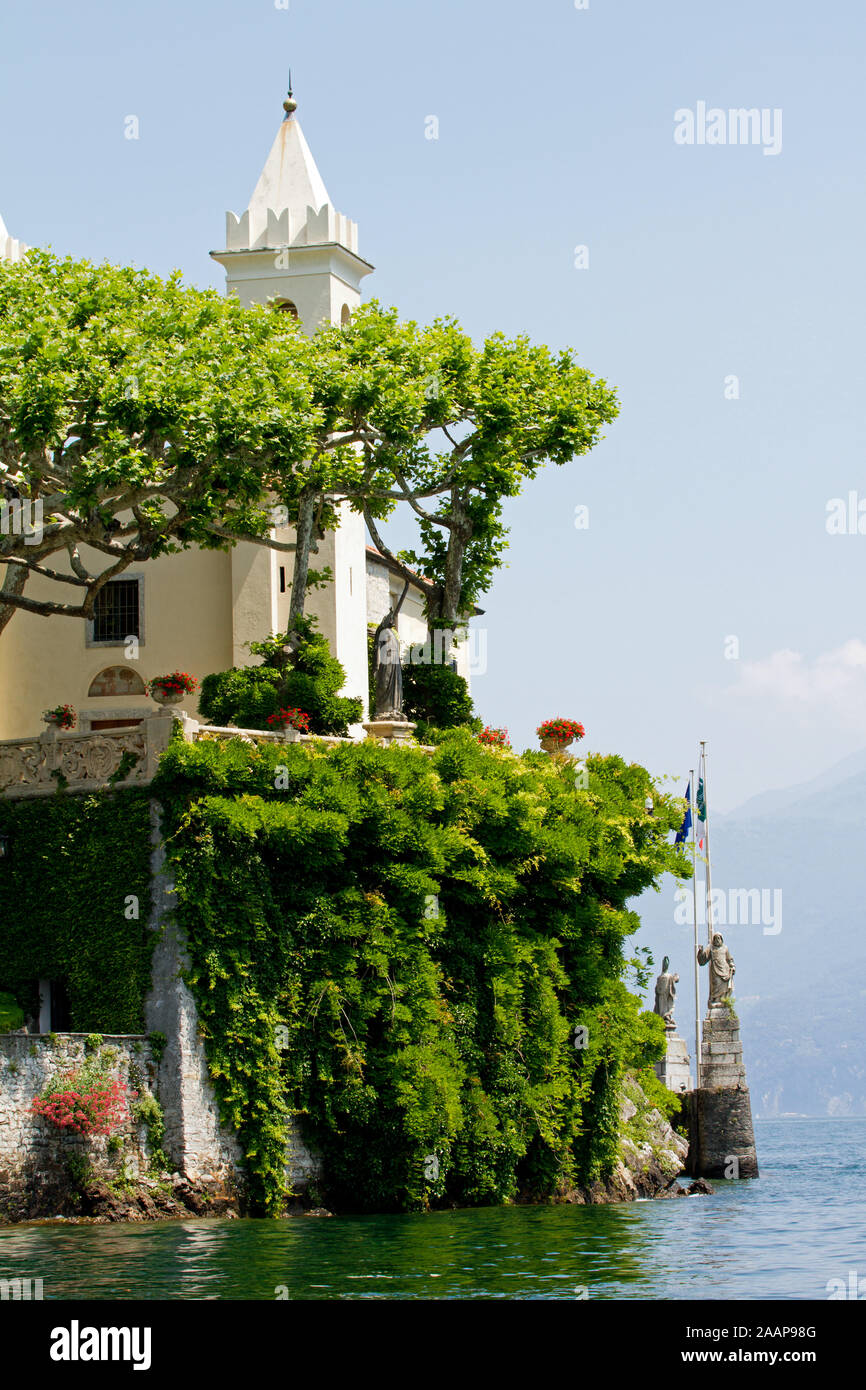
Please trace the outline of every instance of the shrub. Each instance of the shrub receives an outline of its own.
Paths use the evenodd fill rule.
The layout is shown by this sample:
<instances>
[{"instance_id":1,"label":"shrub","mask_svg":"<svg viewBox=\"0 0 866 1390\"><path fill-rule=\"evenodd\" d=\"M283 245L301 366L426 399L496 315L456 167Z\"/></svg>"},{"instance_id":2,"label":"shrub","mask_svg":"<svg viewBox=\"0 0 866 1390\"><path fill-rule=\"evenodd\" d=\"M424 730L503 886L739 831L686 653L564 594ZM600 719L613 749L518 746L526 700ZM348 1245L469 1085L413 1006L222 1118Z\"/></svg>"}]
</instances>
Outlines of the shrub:
<instances>
[{"instance_id":1,"label":"shrub","mask_svg":"<svg viewBox=\"0 0 866 1390\"><path fill-rule=\"evenodd\" d=\"M111 1074L97 1058L91 1058L82 1065L55 1076L33 1102L32 1111L61 1129L88 1136L98 1134L109 1134L125 1122L128 1116L126 1089L119 1077Z\"/></svg>"},{"instance_id":2,"label":"shrub","mask_svg":"<svg viewBox=\"0 0 866 1390\"><path fill-rule=\"evenodd\" d=\"M292 639L275 633L263 641L250 644L250 652L261 657L264 664L258 667L236 668L206 676L203 681L199 709L204 718L217 725L234 725L245 728L268 730L270 718L284 708L300 709L308 715L310 732L346 736L350 724L358 722L362 718L363 702L359 699L337 695L345 682L345 672L340 662L330 654L327 638L315 631L315 618L298 619Z\"/></svg>"},{"instance_id":3,"label":"shrub","mask_svg":"<svg viewBox=\"0 0 866 1390\"><path fill-rule=\"evenodd\" d=\"M481 723L474 715L473 705L466 680L448 664L403 664L403 710L406 718L417 723L416 736L420 742L436 741L435 730L446 730L466 726L480 733Z\"/></svg>"}]
</instances>

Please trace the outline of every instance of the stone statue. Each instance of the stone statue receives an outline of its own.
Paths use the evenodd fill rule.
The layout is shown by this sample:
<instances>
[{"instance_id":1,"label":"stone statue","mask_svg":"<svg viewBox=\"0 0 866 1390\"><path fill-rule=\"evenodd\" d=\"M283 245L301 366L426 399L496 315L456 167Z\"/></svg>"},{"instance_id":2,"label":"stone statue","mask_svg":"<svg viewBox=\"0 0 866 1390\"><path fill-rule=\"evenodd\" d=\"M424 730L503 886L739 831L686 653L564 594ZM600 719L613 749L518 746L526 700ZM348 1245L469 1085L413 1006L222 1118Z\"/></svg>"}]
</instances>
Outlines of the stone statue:
<instances>
[{"instance_id":1,"label":"stone statue","mask_svg":"<svg viewBox=\"0 0 866 1390\"><path fill-rule=\"evenodd\" d=\"M711 947L698 946L698 965L709 964L710 987L709 996L709 1005L722 1004L729 998L732 990L735 965L721 934L717 932L713 935Z\"/></svg>"},{"instance_id":2,"label":"stone statue","mask_svg":"<svg viewBox=\"0 0 866 1390\"><path fill-rule=\"evenodd\" d=\"M404 721L402 706L403 700L401 659L399 642L395 630L395 619L393 609L378 626L375 639L375 719Z\"/></svg>"},{"instance_id":3,"label":"stone statue","mask_svg":"<svg viewBox=\"0 0 866 1390\"><path fill-rule=\"evenodd\" d=\"M666 1023L673 1024L673 1011L676 995L676 984L679 979L679 974L669 972L669 958L667 955L663 958L662 971L656 979L654 1012L662 1017Z\"/></svg>"}]
</instances>

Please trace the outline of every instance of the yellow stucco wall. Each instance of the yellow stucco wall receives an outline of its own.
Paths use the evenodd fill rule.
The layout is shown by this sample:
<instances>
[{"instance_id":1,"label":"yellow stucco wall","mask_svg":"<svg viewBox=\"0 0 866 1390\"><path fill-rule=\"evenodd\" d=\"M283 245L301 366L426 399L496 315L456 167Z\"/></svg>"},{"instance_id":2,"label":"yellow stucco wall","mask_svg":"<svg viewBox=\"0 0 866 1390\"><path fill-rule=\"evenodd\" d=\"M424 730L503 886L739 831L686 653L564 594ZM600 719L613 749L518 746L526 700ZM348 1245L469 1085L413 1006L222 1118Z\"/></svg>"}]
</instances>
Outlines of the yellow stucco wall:
<instances>
[{"instance_id":1,"label":"yellow stucco wall","mask_svg":"<svg viewBox=\"0 0 866 1390\"><path fill-rule=\"evenodd\" d=\"M41 732L41 710L63 703L71 703L79 714L88 711L96 718L122 717L123 711L155 710L152 700L141 696L88 697L89 684L100 671L111 665L131 666L145 680L180 668L199 678L232 665L232 558L229 554L195 550L153 561L129 571L144 578L144 633L137 662L126 657L122 645L87 647L84 620L54 616L47 619L20 611L12 617L0 640L0 738L22 738ZM29 583L26 594L63 601L77 593L44 578ZM191 714L197 713L197 693L185 699L183 706Z\"/></svg>"}]
</instances>

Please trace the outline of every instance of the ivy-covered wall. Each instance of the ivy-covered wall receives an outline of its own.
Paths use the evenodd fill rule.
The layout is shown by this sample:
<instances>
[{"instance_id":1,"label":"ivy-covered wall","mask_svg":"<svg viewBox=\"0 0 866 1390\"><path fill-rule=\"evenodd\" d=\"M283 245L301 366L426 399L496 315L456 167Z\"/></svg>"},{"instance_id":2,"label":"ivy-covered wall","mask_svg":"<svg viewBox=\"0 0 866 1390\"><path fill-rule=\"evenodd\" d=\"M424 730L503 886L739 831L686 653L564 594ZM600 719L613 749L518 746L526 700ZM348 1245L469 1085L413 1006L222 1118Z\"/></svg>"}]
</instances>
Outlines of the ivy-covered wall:
<instances>
[{"instance_id":1,"label":"ivy-covered wall","mask_svg":"<svg viewBox=\"0 0 866 1390\"><path fill-rule=\"evenodd\" d=\"M465 729L450 734L431 756L406 747L247 744L214 740L169 747L152 790L161 799L178 916L189 940L190 977L223 1116L241 1137L254 1205L275 1213L283 1202L286 1119L294 1111L324 1159L326 1194L345 1209L415 1209L434 1204L499 1202L519 1194L551 1195L610 1172L618 1152L618 1087L625 1068L637 1068L653 1090L652 1062L663 1051L663 1027L626 987L625 940L639 925L626 903L667 871L688 872L668 841L682 810L654 787L646 770L615 757L590 757L588 788L579 787L570 761L481 747Z\"/></svg>"},{"instance_id":2,"label":"ivy-covered wall","mask_svg":"<svg viewBox=\"0 0 866 1390\"><path fill-rule=\"evenodd\" d=\"M150 961L155 937L147 930L151 899L149 798L143 791L120 790L85 796L66 794L23 800L0 800L0 833L8 837L8 853L0 862L0 991L12 994L27 1014L38 1015L37 978L64 980L69 996L73 1032L131 1033L144 1031L144 1000L150 985Z\"/></svg>"}]
</instances>

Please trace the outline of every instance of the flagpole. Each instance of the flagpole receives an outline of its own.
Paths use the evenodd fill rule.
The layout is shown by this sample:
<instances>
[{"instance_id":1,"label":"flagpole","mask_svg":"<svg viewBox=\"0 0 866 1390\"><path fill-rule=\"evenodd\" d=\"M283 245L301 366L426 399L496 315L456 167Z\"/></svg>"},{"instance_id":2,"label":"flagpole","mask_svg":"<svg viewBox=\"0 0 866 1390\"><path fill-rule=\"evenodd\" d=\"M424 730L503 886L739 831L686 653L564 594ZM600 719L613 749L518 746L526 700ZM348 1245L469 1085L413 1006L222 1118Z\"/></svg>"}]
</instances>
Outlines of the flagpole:
<instances>
[{"instance_id":1,"label":"flagpole","mask_svg":"<svg viewBox=\"0 0 866 1390\"><path fill-rule=\"evenodd\" d=\"M694 770L690 770L689 795L692 836L693 882L694 949L693 954L695 1021L695 1064L696 1090L701 1088L700 1025L699 980L699 970L697 956L699 943L698 922L698 906L696 868L697 852L696 829L696 790Z\"/></svg>"},{"instance_id":2,"label":"flagpole","mask_svg":"<svg viewBox=\"0 0 866 1390\"><path fill-rule=\"evenodd\" d=\"M706 851L706 880L708 945L712 947L713 932L711 871L708 802L708 783L707 778L705 741L701 741L702 774L704 790L704 800Z\"/></svg>"}]
</instances>

